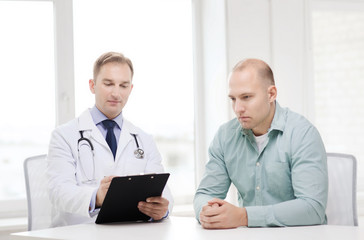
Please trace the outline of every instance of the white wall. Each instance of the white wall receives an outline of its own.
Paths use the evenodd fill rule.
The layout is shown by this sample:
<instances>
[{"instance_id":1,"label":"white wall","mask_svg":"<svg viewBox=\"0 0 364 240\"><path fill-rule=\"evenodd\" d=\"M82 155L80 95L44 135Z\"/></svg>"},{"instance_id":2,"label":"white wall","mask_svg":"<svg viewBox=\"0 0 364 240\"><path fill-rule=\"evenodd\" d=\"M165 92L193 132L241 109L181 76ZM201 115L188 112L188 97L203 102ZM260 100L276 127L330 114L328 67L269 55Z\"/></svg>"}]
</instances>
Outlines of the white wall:
<instances>
[{"instance_id":1,"label":"white wall","mask_svg":"<svg viewBox=\"0 0 364 240\"><path fill-rule=\"evenodd\" d=\"M234 66L236 62L244 58L259 58L265 61L272 67L275 77L278 90L278 100L282 106L286 106L302 114L307 115L308 110L304 100L307 89L307 74L308 60L306 55L308 46L306 29L307 1L299 0L227 0L227 15L228 63L230 69Z\"/></svg>"}]
</instances>

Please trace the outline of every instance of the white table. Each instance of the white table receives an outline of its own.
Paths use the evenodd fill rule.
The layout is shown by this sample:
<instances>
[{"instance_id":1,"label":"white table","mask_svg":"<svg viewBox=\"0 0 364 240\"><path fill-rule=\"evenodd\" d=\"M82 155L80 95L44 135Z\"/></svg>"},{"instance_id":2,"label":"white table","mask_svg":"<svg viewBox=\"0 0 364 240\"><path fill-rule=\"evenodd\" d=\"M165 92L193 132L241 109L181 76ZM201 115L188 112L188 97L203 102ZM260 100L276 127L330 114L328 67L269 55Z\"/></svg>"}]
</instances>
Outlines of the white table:
<instances>
[{"instance_id":1,"label":"white table","mask_svg":"<svg viewBox=\"0 0 364 240\"><path fill-rule=\"evenodd\" d=\"M206 230L201 227L194 218L188 217L171 217L161 222L149 223L124 223L101 225L93 224L84 224L26 232L17 233L11 234L11 239L65 239L74 240L84 239L89 240L100 239L105 240L114 239L151 240L155 239L162 240L192 240L196 239L201 240L213 240L217 239L222 240L232 240L236 239L243 240L364 240L364 228L360 227L326 225L302 227L264 228L252 228L240 227L235 229L223 230Z\"/></svg>"}]
</instances>

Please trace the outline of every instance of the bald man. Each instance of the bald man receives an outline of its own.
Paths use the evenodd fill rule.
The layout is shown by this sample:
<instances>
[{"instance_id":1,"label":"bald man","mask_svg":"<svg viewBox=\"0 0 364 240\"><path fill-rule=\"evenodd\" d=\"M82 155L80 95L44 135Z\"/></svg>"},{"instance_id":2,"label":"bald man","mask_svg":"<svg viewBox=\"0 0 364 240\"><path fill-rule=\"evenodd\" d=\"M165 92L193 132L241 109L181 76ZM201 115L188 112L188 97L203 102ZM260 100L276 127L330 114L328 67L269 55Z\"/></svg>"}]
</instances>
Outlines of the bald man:
<instances>
[{"instance_id":1,"label":"bald man","mask_svg":"<svg viewBox=\"0 0 364 240\"><path fill-rule=\"evenodd\" d=\"M229 94L236 117L220 127L209 148L209 160L206 166L205 173L195 194L194 206L197 219L205 229L235 228L241 226L255 227L290 226L325 224L326 220L325 212L328 193L327 157L323 142L317 129L306 119L300 115L280 106L276 100L277 90L271 68L263 61L256 59L248 59L238 63L233 69L229 76ZM232 205L224 200L232 182L237 189L239 206Z\"/></svg>"}]
</instances>

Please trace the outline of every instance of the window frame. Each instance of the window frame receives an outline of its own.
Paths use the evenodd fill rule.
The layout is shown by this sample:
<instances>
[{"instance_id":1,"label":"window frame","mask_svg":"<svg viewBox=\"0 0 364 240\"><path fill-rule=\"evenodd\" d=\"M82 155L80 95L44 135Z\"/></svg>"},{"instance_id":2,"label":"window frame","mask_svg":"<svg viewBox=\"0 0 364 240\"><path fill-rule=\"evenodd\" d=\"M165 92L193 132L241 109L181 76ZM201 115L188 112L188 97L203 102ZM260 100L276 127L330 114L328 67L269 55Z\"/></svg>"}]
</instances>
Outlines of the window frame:
<instances>
[{"instance_id":1,"label":"window frame","mask_svg":"<svg viewBox=\"0 0 364 240\"><path fill-rule=\"evenodd\" d=\"M73 21L72 0L14 0L16 1L39 2L39 1L52 2L53 4L54 18L54 31L55 71L56 120L56 125L66 122L74 117L74 83L73 44ZM0 200L0 212L1 218L18 217L25 217L27 214L27 201L25 197L24 199L6 200Z\"/></svg>"}]
</instances>

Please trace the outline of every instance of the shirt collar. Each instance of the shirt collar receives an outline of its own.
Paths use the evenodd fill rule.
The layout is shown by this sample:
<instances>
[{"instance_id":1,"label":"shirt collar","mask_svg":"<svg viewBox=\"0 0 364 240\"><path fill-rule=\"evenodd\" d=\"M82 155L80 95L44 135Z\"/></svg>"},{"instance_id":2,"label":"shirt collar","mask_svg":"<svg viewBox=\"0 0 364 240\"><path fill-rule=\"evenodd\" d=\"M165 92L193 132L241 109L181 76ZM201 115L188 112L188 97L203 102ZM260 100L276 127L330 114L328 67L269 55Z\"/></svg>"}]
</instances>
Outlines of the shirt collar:
<instances>
[{"instance_id":1,"label":"shirt collar","mask_svg":"<svg viewBox=\"0 0 364 240\"><path fill-rule=\"evenodd\" d=\"M100 124L102 121L108 119L95 105L95 106L90 109L90 113L95 124L96 125ZM123 120L122 111L118 116L113 119L117 124L117 126L121 129L123 124Z\"/></svg>"},{"instance_id":2,"label":"shirt collar","mask_svg":"<svg viewBox=\"0 0 364 240\"><path fill-rule=\"evenodd\" d=\"M268 130L268 135L271 131L275 130L282 131L283 133L285 125L285 120L284 109L281 107L280 106L278 102L276 100L275 105L275 113L272 121L271 126ZM252 135L253 136L252 130L250 129L246 129L242 128L241 124L238 125L240 125L239 127L244 135L248 135L248 136Z\"/></svg>"},{"instance_id":3,"label":"shirt collar","mask_svg":"<svg viewBox=\"0 0 364 240\"><path fill-rule=\"evenodd\" d=\"M273 130L284 131L286 121L285 114L285 110L281 107L277 101L275 103L276 107L274 116L270 129L267 131L269 132Z\"/></svg>"}]
</instances>

